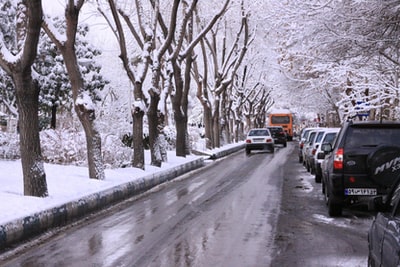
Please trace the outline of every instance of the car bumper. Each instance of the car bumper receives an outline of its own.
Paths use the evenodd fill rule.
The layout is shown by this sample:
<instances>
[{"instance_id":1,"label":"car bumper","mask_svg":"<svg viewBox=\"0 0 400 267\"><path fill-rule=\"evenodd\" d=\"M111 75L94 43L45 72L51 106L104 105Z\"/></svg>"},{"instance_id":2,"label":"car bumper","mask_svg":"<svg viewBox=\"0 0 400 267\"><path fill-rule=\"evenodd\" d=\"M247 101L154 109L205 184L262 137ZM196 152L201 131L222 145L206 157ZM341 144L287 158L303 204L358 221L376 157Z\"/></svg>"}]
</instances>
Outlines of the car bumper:
<instances>
[{"instance_id":1,"label":"car bumper","mask_svg":"<svg viewBox=\"0 0 400 267\"><path fill-rule=\"evenodd\" d=\"M332 201L336 203L344 205L349 204L352 200L356 199L364 201L373 198L387 194L387 190L384 188L373 183L368 176L362 175L363 176L352 175L348 175L344 176L341 174L333 174L329 182L329 185L331 189L331 193ZM360 189L358 188L367 189L376 189L376 195L347 195L344 193L350 189ZM351 179L356 179L357 183L350 182Z\"/></svg>"},{"instance_id":2,"label":"car bumper","mask_svg":"<svg viewBox=\"0 0 400 267\"><path fill-rule=\"evenodd\" d=\"M246 144L246 150L271 150L271 152L274 148L274 144L273 143L270 143L266 144Z\"/></svg>"}]
</instances>

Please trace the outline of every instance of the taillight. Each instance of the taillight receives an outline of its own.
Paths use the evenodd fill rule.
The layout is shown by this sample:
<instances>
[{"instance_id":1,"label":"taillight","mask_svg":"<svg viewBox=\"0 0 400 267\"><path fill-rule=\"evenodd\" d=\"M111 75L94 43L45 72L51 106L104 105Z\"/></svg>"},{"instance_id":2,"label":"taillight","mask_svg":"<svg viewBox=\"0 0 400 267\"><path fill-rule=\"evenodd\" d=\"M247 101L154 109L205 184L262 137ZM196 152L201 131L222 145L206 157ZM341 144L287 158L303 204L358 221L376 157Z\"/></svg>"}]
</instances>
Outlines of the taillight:
<instances>
[{"instance_id":1,"label":"taillight","mask_svg":"<svg viewBox=\"0 0 400 267\"><path fill-rule=\"evenodd\" d=\"M251 141L252 140L248 139L247 138L246 143L251 143Z\"/></svg>"},{"instance_id":2,"label":"taillight","mask_svg":"<svg viewBox=\"0 0 400 267\"><path fill-rule=\"evenodd\" d=\"M272 142L272 139L271 138L267 138L266 141L268 143Z\"/></svg>"},{"instance_id":3,"label":"taillight","mask_svg":"<svg viewBox=\"0 0 400 267\"><path fill-rule=\"evenodd\" d=\"M316 154L316 150L318 150L314 148L314 150L313 148L311 152L313 156L314 155Z\"/></svg>"},{"instance_id":4,"label":"taillight","mask_svg":"<svg viewBox=\"0 0 400 267\"><path fill-rule=\"evenodd\" d=\"M304 145L304 143L302 141L299 145L299 148L302 149Z\"/></svg>"},{"instance_id":5,"label":"taillight","mask_svg":"<svg viewBox=\"0 0 400 267\"><path fill-rule=\"evenodd\" d=\"M343 148L338 148L334 156L333 166L335 170L342 170L343 168Z\"/></svg>"}]
</instances>

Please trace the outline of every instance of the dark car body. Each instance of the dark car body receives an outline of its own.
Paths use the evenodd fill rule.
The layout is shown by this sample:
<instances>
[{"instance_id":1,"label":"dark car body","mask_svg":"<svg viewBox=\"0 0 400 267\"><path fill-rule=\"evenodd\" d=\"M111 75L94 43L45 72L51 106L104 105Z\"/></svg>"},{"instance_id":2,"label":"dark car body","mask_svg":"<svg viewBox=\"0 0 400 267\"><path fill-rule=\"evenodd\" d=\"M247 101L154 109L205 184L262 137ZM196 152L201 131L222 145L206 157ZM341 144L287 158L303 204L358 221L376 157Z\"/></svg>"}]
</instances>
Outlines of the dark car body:
<instances>
[{"instance_id":1,"label":"dark car body","mask_svg":"<svg viewBox=\"0 0 400 267\"><path fill-rule=\"evenodd\" d=\"M287 135L284 130L283 127L279 126L269 126L266 128L268 128L274 140L275 144L282 144L285 148L287 145Z\"/></svg>"},{"instance_id":2,"label":"dark car body","mask_svg":"<svg viewBox=\"0 0 400 267\"><path fill-rule=\"evenodd\" d=\"M399 179L388 195L385 205L382 207L372 223L368 233L368 247L369 251L368 256L368 266L400 266L400 203L400 184Z\"/></svg>"},{"instance_id":3,"label":"dark car body","mask_svg":"<svg viewBox=\"0 0 400 267\"><path fill-rule=\"evenodd\" d=\"M322 149L326 154L322 172L322 184L326 202L330 216L339 216L342 212L342 208L350 205L363 203L368 204L373 209L374 199L387 194L395 179L400 173L400 130L400 122L379 122L375 121L361 122L354 122L350 121L345 123L341 128L333 144L326 143L322 144Z\"/></svg>"}]
</instances>

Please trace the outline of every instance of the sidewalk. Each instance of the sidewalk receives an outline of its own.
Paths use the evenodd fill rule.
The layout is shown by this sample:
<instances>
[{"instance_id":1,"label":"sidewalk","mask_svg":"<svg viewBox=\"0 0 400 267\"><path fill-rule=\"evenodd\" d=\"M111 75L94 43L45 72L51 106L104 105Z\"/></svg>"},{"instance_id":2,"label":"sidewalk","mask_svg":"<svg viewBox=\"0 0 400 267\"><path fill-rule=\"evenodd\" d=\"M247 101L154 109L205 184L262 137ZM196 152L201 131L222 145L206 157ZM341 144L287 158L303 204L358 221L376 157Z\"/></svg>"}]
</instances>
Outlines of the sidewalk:
<instances>
[{"instance_id":1,"label":"sidewalk","mask_svg":"<svg viewBox=\"0 0 400 267\"><path fill-rule=\"evenodd\" d=\"M90 213L97 211L128 198L144 192L162 183L173 179L183 174L199 168L205 165L205 160L221 158L244 148L244 143L237 143L207 153L203 156L189 156L185 158L170 157L174 160L166 164L161 169L146 165L146 171L133 168L129 168L114 170L106 170L106 179L101 181L87 178L87 168L45 164L46 176L49 192L49 196L45 198L23 196L22 174L20 161L0 161L0 167L2 171L0 175L0 182L2 186L0 190L0 251L16 243L42 233L52 228L65 225Z\"/></svg>"}]
</instances>

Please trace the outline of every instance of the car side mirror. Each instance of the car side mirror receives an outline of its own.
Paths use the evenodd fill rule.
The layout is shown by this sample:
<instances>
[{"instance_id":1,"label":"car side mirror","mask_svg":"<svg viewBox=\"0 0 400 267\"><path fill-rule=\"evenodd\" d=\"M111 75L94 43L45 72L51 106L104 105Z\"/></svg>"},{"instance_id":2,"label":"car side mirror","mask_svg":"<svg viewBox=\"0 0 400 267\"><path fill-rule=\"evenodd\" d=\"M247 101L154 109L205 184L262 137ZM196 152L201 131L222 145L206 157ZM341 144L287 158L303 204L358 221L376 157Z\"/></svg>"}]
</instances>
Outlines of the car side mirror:
<instances>
[{"instance_id":1,"label":"car side mirror","mask_svg":"<svg viewBox=\"0 0 400 267\"><path fill-rule=\"evenodd\" d=\"M321 146L321 150L326 154L330 154L328 153L332 152L332 145L329 143L323 143Z\"/></svg>"}]
</instances>

